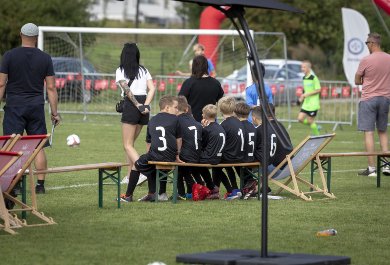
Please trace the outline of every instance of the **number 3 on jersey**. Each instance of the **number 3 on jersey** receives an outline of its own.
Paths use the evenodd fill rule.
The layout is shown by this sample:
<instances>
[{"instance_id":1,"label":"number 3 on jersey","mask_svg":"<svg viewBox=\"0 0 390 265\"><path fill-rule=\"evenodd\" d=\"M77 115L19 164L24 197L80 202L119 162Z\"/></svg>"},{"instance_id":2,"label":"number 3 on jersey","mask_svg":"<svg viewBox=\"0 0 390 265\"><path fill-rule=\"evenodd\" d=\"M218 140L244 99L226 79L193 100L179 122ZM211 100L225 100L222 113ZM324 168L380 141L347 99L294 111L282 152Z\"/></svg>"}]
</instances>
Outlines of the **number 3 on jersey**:
<instances>
[{"instance_id":1,"label":"number 3 on jersey","mask_svg":"<svg viewBox=\"0 0 390 265\"><path fill-rule=\"evenodd\" d=\"M167 142L165 136L165 128L160 126L156 127L157 132L158 131L161 131L161 137L158 138L162 141L163 145L162 147L158 147L158 151L165 151L167 148Z\"/></svg>"}]
</instances>

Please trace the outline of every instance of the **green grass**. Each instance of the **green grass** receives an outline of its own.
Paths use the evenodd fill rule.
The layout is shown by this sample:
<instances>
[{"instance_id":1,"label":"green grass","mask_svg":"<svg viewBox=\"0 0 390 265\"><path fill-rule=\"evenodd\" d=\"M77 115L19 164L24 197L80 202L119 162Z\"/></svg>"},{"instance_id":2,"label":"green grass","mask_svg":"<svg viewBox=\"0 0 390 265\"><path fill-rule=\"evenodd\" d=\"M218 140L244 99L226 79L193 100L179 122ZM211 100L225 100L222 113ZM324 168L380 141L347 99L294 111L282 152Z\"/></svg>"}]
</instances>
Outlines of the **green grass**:
<instances>
[{"instance_id":1,"label":"green grass","mask_svg":"<svg viewBox=\"0 0 390 265\"><path fill-rule=\"evenodd\" d=\"M162 261L168 264L175 264L175 258L178 254L210 251L228 248L251 249L260 250L261 230L261 203L255 200L245 201L214 201L167 203L123 203L121 209L116 209L115 186L104 186L104 209L97 208L97 174L96 170L48 175L46 184L47 194L38 196L39 210L54 218L58 225L17 229L18 235L12 236L0 231L1 248L0 252L1 264L147 264L153 261ZM284 200L269 201L269 230L268 251L273 252L306 253L350 256L354 265L372 264L376 265L387 264L390 257L388 250L390 243L390 209L388 205L390 190L390 177L383 176L381 189L376 188L376 179L356 177L356 170L366 167L366 157L333 158L332 190L338 199L333 200L315 196L315 201L307 202L283 192ZM55 131L53 148L46 148L49 167L111 161L124 161L119 116L90 116L83 122L83 116L63 115L63 123ZM344 126L325 150L330 152L363 151L363 135L357 132L355 127ZM294 123L289 132L295 146L309 133L309 128ZM82 143L79 148L66 147L66 137L73 133L79 134ZM333 227L339 232L335 237L317 238L315 232ZM144 131L135 145L141 154L145 151ZM139 198L148 191L144 184L136 190L135 197ZM332 125L324 125L323 132L330 132ZM306 170L304 177L309 177Z\"/></svg>"}]
</instances>

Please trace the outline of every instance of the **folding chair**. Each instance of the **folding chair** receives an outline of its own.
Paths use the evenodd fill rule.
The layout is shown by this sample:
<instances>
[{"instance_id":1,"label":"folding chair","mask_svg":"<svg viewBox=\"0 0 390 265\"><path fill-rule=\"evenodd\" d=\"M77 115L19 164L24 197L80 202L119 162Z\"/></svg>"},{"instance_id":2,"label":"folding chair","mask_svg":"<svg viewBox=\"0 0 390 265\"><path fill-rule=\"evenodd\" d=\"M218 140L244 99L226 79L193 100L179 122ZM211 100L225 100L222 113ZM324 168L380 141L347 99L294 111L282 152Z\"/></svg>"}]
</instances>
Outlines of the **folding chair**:
<instances>
[{"instance_id":1,"label":"folding chair","mask_svg":"<svg viewBox=\"0 0 390 265\"><path fill-rule=\"evenodd\" d=\"M330 198L336 198L333 193L329 193L319 157L318 156L319 152L332 140L335 134L326 134L328 135L312 136L308 136L297 146L293 150L268 176L270 182L281 188L275 193L277 194L284 190L288 191L306 201L310 201L313 199L307 194L317 193L321 193ZM299 175L304 169L314 158L318 166L322 187L316 186L300 177ZM309 191L305 192L298 186L298 182L299 182L310 188ZM292 182L292 189L288 186ZM280 180L288 179L283 183Z\"/></svg>"},{"instance_id":2,"label":"folding chair","mask_svg":"<svg viewBox=\"0 0 390 265\"><path fill-rule=\"evenodd\" d=\"M35 190L33 172L31 165L39 151L40 151L50 136L50 134L45 135L34 135L22 136L12 145L8 147L9 151L19 152L23 153L19 160L6 170L0 178L0 185L4 198L8 199L15 203L15 206L20 207L8 211L11 212L20 212L24 213L29 212L43 221L43 224L38 224L28 225L26 221L22 222L24 226L33 226L51 224L55 224L52 218L44 216L44 214L37 211L37 207ZM19 200L11 195L13 189L23 176L29 167L28 173L30 185L31 199L31 207L24 202Z\"/></svg>"},{"instance_id":3,"label":"folding chair","mask_svg":"<svg viewBox=\"0 0 390 265\"><path fill-rule=\"evenodd\" d=\"M8 211L5 202L2 192L0 192L0 217L4 222L4 224L0 224L0 228L7 232L11 234L15 234L17 233L11 229L13 228L17 228L21 227L20 223L16 220L14 218ZM0 151L0 178L8 168L12 166L19 158L22 154L22 152L14 152Z\"/></svg>"},{"instance_id":4,"label":"folding chair","mask_svg":"<svg viewBox=\"0 0 390 265\"><path fill-rule=\"evenodd\" d=\"M13 135L0 136L0 149L1 151L9 149L8 148L8 147L13 145L20 137L20 135L12 134Z\"/></svg>"}]
</instances>

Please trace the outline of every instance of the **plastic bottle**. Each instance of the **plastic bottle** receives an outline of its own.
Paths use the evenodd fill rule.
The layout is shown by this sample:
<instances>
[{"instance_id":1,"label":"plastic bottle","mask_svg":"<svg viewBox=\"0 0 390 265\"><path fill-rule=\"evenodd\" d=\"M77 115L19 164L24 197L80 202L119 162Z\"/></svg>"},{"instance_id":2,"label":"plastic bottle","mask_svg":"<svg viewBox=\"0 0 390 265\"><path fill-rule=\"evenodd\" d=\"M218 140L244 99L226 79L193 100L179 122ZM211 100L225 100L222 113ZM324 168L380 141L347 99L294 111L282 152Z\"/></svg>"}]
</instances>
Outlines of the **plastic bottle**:
<instances>
[{"instance_id":1,"label":"plastic bottle","mask_svg":"<svg viewBox=\"0 0 390 265\"><path fill-rule=\"evenodd\" d=\"M316 233L317 238L318 237L322 237L333 236L337 234L337 231L334 229L329 229L321 231L320 231Z\"/></svg>"}]
</instances>

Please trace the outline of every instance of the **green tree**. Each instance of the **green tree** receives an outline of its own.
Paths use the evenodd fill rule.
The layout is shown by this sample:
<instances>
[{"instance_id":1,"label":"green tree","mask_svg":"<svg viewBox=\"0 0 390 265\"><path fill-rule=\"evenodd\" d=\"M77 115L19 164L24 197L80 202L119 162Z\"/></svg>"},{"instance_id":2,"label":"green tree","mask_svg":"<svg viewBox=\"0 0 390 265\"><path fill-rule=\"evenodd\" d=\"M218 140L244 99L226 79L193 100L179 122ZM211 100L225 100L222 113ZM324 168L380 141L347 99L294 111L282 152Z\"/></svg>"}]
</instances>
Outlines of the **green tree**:
<instances>
[{"instance_id":1,"label":"green tree","mask_svg":"<svg viewBox=\"0 0 390 265\"><path fill-rule=\"evenodd\" d=\"M91 14L88 13L87 9L93 2L93 0L50 0L46 1L38 0L20 0L16 1L0 0L0 15L1 19L0 28L0 54L2 55L5 51L20 45L20 40L19 35L21 26L26 23L31 22L43 26L90 26L93 24L90 20Z\"/></svg>"},{"instance_id":2,"label":"green tree","mask_svg":"<svg viewBox=\"0 0 390 265\"><path fill-rule=\"evenodd\" d=\"M390 36L387 36L374 7L371 0L319 0L315 1L299 0L285 0L284 2L303 10L304 14L298 14L280 11L274 11L259 9L247 8L245 16L251 30L257 31L276 32L285 32L288 46L288 56L292 59L309 59L314 63L316 72L320 74L322 78L344 78L342 62L344 39L341 12L342 7L352 8L361 13L367 20L369 24L371 32L379 32L383 37L382 48L386 51L390 51ZM193 3L191 7L187 7L189 11L189 25L195 25L199 18L199 7ZM386 24L390 26L390 16L381 12ZM231 22L226 20L223 25L226 29L231 26ZM191 8L196 8L194 13Z\"/></svg>"}]
</instances>

